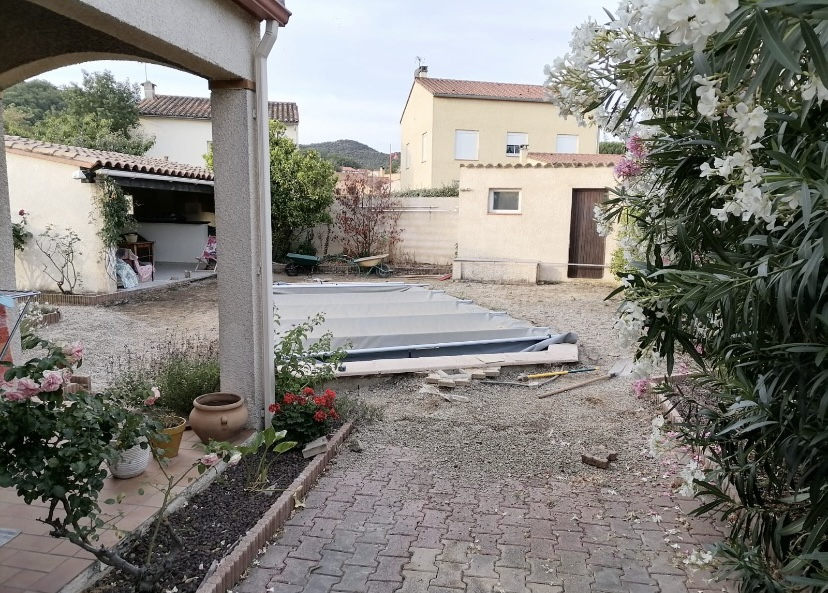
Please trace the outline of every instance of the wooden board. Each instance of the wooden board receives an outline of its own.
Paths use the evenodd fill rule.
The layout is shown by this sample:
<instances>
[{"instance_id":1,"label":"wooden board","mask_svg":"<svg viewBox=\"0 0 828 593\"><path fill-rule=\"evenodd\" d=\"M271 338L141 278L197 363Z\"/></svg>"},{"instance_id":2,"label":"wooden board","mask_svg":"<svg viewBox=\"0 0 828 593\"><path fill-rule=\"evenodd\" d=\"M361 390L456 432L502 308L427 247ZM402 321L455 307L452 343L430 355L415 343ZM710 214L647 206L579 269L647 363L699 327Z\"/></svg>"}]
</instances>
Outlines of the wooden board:
<instances>
[{"instance_id":1,"label":"wooden board","mask_svg":"<svg viewBox=\"0 0 828 593\"><path fill-rule=\"evenodd\" d=\"M337 377L345 377L409 373L464 368L480 368L494 366L520 366L569 363L578 362L578 348L576 344L556 344L549 346L548 350L536 352L527 352L416 358L390 359L367 361L344 362L344 370L337 372Z\"/></svg>"}]
</instances>

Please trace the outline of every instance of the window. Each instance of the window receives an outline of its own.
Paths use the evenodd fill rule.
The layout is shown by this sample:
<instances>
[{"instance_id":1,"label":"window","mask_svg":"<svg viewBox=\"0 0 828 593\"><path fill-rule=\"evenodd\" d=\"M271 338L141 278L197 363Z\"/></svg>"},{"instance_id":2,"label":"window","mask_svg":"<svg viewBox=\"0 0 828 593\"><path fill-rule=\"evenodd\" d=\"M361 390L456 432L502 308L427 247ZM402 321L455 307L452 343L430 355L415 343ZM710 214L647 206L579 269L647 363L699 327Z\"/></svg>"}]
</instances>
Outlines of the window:
<instances>
[{"instance_id":1,"label":"window","mask_svg":"<svg viewBox=\"0 0 828 593\"><path fill-rule=\"evenodd\" d=\"M411 154L410 145L408 142L405 146L405 168L408 169L410 168L411 160Z\"/></svg>"},{"instance_id":2,"label":"window","mask_svg":"<svg viewBox=\"0 0 828 593\"><path fill-rule=\"evenodd\" d=\"M528 146L528 134L524 133L514 133L511 132L507 133L506 146L506 156L519 156L520 152L521 146Z\"/></svg>"},{"instance_id":3,"label":"window","mask_svg":"<svg viewBox=\"0 0 828 593\"><path fill-rule=\"evenodd\" d=\"M558 134L556 144L556 153L578 153L578 135L572 135Z\"/></svg>"},{"instance_id":4,"label":"window","mask_svg":"<svg viewBox=\"0 0 828 593\"><path fill-rule=\"evenodd\" d=\"M426 162L428 159L428 137L427 132L424 132L421 137L421 162Z\"/></svg>"},{"instance_id":5,"label":"window","mask_svg":"<svg viewBox=\"0 0 828 593\"><path fill-rule=\"evenodd\" d=\"M503 190L503 189L496 190L492 189L489 196L489 213L520 213L520 190L514 189Z\"/></svg>"},{"instance_id":6,"label":"window","mask_svg":"<svg viewBox=\"0 0 828 593\"><path fill-rule=\"evenodd\" d=\"M478 160L478 131L462 130L455 130L455 160Z\"/></svg>"}]
</instances>

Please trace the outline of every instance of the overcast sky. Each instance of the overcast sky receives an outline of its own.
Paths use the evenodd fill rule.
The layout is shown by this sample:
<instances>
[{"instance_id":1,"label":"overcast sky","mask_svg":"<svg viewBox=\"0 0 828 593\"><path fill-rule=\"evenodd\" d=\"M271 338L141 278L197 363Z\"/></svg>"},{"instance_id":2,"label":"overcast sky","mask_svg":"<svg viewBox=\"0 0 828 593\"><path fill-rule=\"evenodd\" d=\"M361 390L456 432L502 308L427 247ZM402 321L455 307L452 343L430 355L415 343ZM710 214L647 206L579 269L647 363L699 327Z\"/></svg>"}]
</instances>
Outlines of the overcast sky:
<instances>
[{"instance_id":1,"label":"overcast sky","mask_svg":"<svg viewBox=\"0 0 828 593\"><path fill-rule=\"evenodd\" d=\"M297 102L300 112L299 136L300 144L347 138L363 142L383 152L399 150L399 121L420 55L431 77L500 82L543 84L543 66L567 51L571 30L591 16L602 22L607 19L601 7L616 7L615 0L288 0L287 5L293 14L287 27L281 30L269 62L269 100ZM150 63L146 68L150 80L156 84L158 94L209 96L206 80ZM143 83L145 64L128 62L92 62L56 70L40 76L57 84L81 81L81 69L92 71L110 69L117 78Z\"/></svg>"}]
</instances>

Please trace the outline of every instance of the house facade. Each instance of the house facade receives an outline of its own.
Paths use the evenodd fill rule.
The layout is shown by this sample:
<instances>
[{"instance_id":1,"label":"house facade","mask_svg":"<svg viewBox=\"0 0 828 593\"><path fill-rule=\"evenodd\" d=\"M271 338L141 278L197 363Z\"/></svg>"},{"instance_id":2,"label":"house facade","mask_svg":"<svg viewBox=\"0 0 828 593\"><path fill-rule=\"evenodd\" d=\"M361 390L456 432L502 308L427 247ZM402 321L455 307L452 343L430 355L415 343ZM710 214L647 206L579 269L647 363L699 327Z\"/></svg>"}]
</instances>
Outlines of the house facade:
<instances>
[{"instance_id":1,"label":"house facade","mask_svg":"<svg viewBox=\"0 0 828 593\"><path fill-rule=\"evenodd\" d=\"M144 132L155 137L155 143L145 156L198 166L205 166L204 155L209 151L213 138L211 106L209 98L166 95L155 94L155 85L148 81L144 85L144 98L139 104L139 122ZM299 112L297 104L292 102L268 102L270 120L278 120L285 125L287 137L298 143Z\"/></svg>"},{"instance_id":2,"label":"house facade","mask_svg":"<svg viewBox=\"0 0 828 593\"><path fill-rule=\"evenodd\" d=\"M612 252L618 247L614 237L600 237L593 216L594 205L607 200L609 188L616 185L613 169L620 157L616 155L589 155L546 153L527 153L515 164L468 164L461 167L457 239L457 254L453 266L453 279L515 283L560 282L582 279L615 280L609 269Z\"/></svg>"},{"instance_id":3,"label":"house facade","mask_svg":"<svg viewBox=\"0 0 828 593\"><path fill-rule=\"evenodd\" d=\"M151 242L153 261L193 263L205 246L210 226L215 225L215 208L212 172L206 169L157 159L55 144L13 136L4 136L4 143L8 169L9 195L13 222L21 222L21 211L25 211L26 229L32 235L26 242L22 251L14 252L17 289L56 292L62 255L54 252L57 243L43 233L51 228L51 235L60 241L74 233L76 240L72 248L73 264L65 270L70 282L76 283L73 294L105 294L117 291L112 266L114 262L112 250L105 248L99 236L102 220L97 203L98 187L96 181L105 175L121 187L132 199L135 217L140 223L133 230L145 241ZM52 262L46 254L52 251Z\"/></svg>"},{"instance_id":4,"label":"house facade","mask_svg":"<svg viewBox=\"0 0 828 593\"><path fill-rule=\"evenodd\" d=\"M416 189L438 187L459 181L461 165L472 165L476 163L513 164L518 163L520 148L527 145L532 152L594 154L598 152L598 129L579 127L573 119L562 119L556 107L544 100L544 87L536 85L496 83L429 78L425 66L417 70L401 119L401 189Z\"/></svg>"}]
</instances>

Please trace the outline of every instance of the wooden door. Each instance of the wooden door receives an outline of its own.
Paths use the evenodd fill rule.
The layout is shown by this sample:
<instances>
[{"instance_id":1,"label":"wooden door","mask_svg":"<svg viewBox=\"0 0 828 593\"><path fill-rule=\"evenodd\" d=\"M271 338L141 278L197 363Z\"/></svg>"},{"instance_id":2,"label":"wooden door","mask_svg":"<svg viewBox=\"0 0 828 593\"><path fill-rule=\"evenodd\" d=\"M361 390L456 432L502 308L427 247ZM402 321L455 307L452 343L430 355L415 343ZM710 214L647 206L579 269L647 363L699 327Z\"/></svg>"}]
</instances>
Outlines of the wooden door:
<instances>
[{"instance_id":1,"label":"wooden door","mask_svg":"<svg viewBox=\"0 0 828 593\"><path fill-rule=\"evenodd\" d=\"M596 224L594 220L594 206L607 199L607 189L574 189L572 201L570 235L568 278L603 278L604 268L595 266L603 266L605 262L605 238L598 234ZM589 264L587 266L577 264Z\"/></svg>"}]
</instances>

